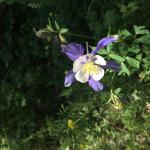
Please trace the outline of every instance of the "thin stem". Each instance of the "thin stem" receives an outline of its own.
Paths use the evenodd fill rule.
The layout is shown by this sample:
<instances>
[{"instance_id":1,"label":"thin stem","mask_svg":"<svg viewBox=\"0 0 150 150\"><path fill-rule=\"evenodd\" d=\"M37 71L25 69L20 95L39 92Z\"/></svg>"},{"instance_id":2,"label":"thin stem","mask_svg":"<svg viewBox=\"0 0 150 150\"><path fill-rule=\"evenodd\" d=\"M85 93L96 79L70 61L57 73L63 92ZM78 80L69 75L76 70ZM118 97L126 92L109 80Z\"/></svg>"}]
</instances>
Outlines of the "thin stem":
<instances>
[{"instance_id":1,"label":"thin stem","mask_svg":"<svg viewBox=\"0 0 150 150\"><path fill-rule=\"evenodd\" d=\"M22 141L24 143L32 139L36 136L41 135L43 133L48 131L49 130L49 126L48 128L42 130L35 133L34 133Z\"/></svg>"},{"instance_id":2,"label":"thin stem","mask_svg":"<svg viewBox=\"0 0 150 150\"><path fill-rule=\"evenodd\" d=\"M116 74L116 72L114 72L111 79L110 83L109 82L108 87L112 85L111 84L112 84Z\"/></svg>"},{"instance_id":3,"label":"thin stem","mask_svg":"<svg viewBox=\"0 0 150 150\"><path fill-rule=\"evenodd\" d=\"M88 11L90 11L92 4L93 6L94 0L92 0L88 7Z\"/></svg>"},{"instance_id":4,"label":"thin stem","mask_svg":"<svg viewBox=\"0 0 150 150\"><path fill-rule=\"evenodd\" d=\"M95 38L84 35L71 33L62 33L64 34L72 36L82 37L83 38L95 40L97 41L97 39L95 39ZM61 33L58 31L51 31L55 33Z\"/></svg>"},{"instance_id":5,"label":"thin stem","mask_svg":"<svg viewBox=\"0 0 150 150\"><path fill-rule=\"evenodd\" d=\"M91 111L95 108L95 105L93 105L90 109L90 110L86 112L76 120L74 122L75 124L81 120L83 118ZM87 106L90 105L94 104L95 101L91 101L93 102L89 102L87 105Z\"/></svg>"},{"instance_id":6,"label":"thin stem","mask_svg":"<svg viewBox=\"0 0 150 150\"><path fill-rule=\"evenodd\" d=\"M81 37L89 39L97 40L97 39L84 35L77 34L71 33L63 33L65 34L75 36Z\"/></svg>"},{"instance_id":7,"label":"thin stem","mask_svg":"<svg viewBox=\"0 0 150 150\"><path fill-rule=\"evenodd\" d=\"M74 122L76 124L78 122L88 114L90 112L87 112L85 113Z\"/></svg>"},{"instance_id":8,"label":"thin stem","mask_svg":"<svg viewBox=\"0 0 150 150\"><path fill-rule=\"evenodd\" d=\"M111 35L111 26L109 26L108 37Z\"/></svg>"},{"instance_id":9,"label":"thin stem","mask_svg":"<svg viewBox=\"0 0 150 150\"><path fill-rule=\"evenodd\" d=\"M86 42L86 47L87 55L89 53L88 46L88 42Z\"/></svg>"}]
</instances>

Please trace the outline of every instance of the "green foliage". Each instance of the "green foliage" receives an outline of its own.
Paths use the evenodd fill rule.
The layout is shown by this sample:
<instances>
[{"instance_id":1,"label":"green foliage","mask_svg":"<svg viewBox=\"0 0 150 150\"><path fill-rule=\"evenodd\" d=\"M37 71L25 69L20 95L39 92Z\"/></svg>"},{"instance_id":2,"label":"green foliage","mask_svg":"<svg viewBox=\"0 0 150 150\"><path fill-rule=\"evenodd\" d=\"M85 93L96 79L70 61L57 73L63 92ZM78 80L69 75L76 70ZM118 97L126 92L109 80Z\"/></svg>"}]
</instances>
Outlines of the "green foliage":
<instances>
[{"instance_id":1,"label":"green foliage","mask_svg":"<svg viewBox=\"0 0 150 150\"><path fill-rule=\"evenodd\" d=\"M116 54L111 54L109 55L111 59L112 58L114 60L118 61L119 62L123 62L124 60L124 58Z\"/></svg>"},{"instance_id":2,"label":"green foliage","mask_svg":"<svg viewBox=\"0 0 150 150\"><path fill-rule=\"evenodd\" d=\"M66 0L62 1L56 0L41 0L37 1L19 0L0 0L0 15L1 19L0 26L0 76L1 80L0 89L0 114L1 118L0 129L0 150L28 150L32 149L57 150L114 150L118 149L129 150L146 150L150 149L150 97L149 93L150 71L150 22L149 18L150 2L145 0L122 1L90 0L84 1L78 0L74 1ZM76 83L72 86L68 88L63 87L65 72L72 66L71 62L61 53L60 46L61 43L70 43L72 42L85 44L87 41L92 48L101 38L108 35L119 34L119 41L110 45L98 52L101 55L107 60L114 60L122 65L119 72L114 73L106 69L105 76L102 81L106 86L105 90L99 93L95 93L85 84Z\"/></svg>"}]
</instances>

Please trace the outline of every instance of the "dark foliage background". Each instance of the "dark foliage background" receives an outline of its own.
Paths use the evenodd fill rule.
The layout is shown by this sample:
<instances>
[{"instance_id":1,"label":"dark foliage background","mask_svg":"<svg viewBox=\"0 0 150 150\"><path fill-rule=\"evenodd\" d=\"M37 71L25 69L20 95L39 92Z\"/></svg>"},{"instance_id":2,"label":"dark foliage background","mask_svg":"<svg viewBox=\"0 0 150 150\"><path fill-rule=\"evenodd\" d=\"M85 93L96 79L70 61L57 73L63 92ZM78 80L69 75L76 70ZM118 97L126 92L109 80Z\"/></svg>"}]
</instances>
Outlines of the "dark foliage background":
<instances>
[{"instance_id":1,"label":"dark foliage background","mask_svg":"<svg viewBox=\"0 0 150 150\"><path fill-rule=\"evenodd\" d=\"M89 150L112 149L117 149L134 150L141 149L148 150L150 147L150 115L149 87L150 73L150 54L149 50L150 46L150 36L149 32L150 28L150 1L142 0L143 1L135 0L131 1L125 0L100 0L62 0L64 1L56 0L31 1L25 0L0 0L0 97L0 150L27 150L31 149L40 150L53 150L58 149L62 150L83 149ZM38 38L34 32L44 28L48 22L48 16L51 20L53 25L56 20L61 28L66 28L73 33L87 36L90 38L86 38L75 36L65 35L67 42L75 42L85 44L87 40L91 46L95 45L99 39L107 35L111 28L111 34L121 33L124 37L125 41L114 46L114 53L126 59L129 57L136 59L139 64L137 68L126 61L122 62L127 64L127 70L123 70L120 76L115 75L112 85L102 93L94 93L88 86L76 83L74 86L65 89L63 85L65 73L72 65L70 61L60 52L60 43L57 34L52 34L48 41L44 38ZM117 111L106 104L110 96L110 89L114 90L121 89L116 95L122 102L125 108L121 111ZM67 122L68 119L77 120L77 124L74 130L68 129ZM103 81L109 85L112 75L110 71L107 76ZM141 29L133 27L134 25L139 26L146 26ZM140 33L133 34L138 30L144 33ZM103 55L110 60L110 57Z\"/></svg>"}]
</instances>

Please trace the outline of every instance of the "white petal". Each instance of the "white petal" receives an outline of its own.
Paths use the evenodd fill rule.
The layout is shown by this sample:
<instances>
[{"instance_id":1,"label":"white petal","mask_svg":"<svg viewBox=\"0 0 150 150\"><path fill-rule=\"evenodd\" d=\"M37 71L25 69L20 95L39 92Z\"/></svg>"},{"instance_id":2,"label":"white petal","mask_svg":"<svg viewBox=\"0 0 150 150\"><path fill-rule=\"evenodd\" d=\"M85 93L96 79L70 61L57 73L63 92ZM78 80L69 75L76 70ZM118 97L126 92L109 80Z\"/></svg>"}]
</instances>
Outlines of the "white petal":
<instances>
[{"instance_id":1,"label":"white petal","mask_svg":"<svg viewBox=\"0 0 150 150\"><path fill-rule=\"evenodd\" d=\"M81 81L79 82L84 83L88 81L89 79L89 74L81 72L83 71L81 70L79 71L75 74L75 76L76 80Z\"/></svg>"},{"instance_id":2,"label":"white petal","mask_svg":"<svg viewBox=\"0 0 150 150\"><path fill-rule=\"evenodd\" d=\"M75 73L81 70L83 65L83 64L76 62L73 64L73 72Z\"/></svg>"},{"instance_id":3,"label":"white petal","mask_svg":"<svg viewBox=\"0 0 150 150\"><path fill-rule=\"evenodd\" d=\"M83 63L86 62L86 55L82 55L84 56L80 56L77 60L74 61L73 68L73 72L75 72L75 73L79 71L80 70L81 70Z\"/></svg>"},{"instance_id":4,"label":"white petal","mask_svg":"<svg viewBox=\"0 0 150 150\"><path fill-rule=\"evenodd\" d=\"M106 65L106 61L105 60L102 56L98 55L95 55L93 58L95 59L94 63L95 61L95 64L102 65Z\"/></svg>"},{"instance_id":5,"label":"white petal","mask_svg":"<svg viewBox=\"0 0 150 150\"><path fill-rule=\"evenodd\" d=\"M97 74L91 75L94 80L99 81L104 75L104 69L100 68Z\"/></svg>"}]
</instances>

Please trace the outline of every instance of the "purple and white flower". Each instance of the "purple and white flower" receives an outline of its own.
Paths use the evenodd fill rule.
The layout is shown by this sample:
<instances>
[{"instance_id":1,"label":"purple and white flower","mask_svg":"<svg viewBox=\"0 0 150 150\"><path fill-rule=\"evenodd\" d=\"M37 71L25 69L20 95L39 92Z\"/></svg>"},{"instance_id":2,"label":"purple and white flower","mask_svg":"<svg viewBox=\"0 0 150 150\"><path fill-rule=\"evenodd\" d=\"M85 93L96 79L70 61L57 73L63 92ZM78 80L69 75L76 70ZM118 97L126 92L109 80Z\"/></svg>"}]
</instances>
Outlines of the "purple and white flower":
<instances>
[{"instance_id":1,"label":"purple and white flower","mask_svg":"<svg viewBox=\"0 0 150 150\"><path fill-rule=\"evenodd\" d=\"M88 82L89 86L94 90L96 91L100 91L103 90L104 86L103 85L100 81L103 77L105 72L104 69L105 68L109 68L115 71L119 69L120 67L121 66L117 63L113 61L107 61L101 56L96 54L100 49L113 42L116 42L118 39L118 37L106 37L99 41L95 49L91 53L85 54L84 53L84 49L82 45L81 44L71 43L67 45L61 45L62 50L66 55L69 58L74 62L73 65L73 69L69 71L68 72L65 77L65 79L64 86L67 87L71 86L74 81L76 80L82 83L84 83Z\"/></svg>"}]
</instances>

